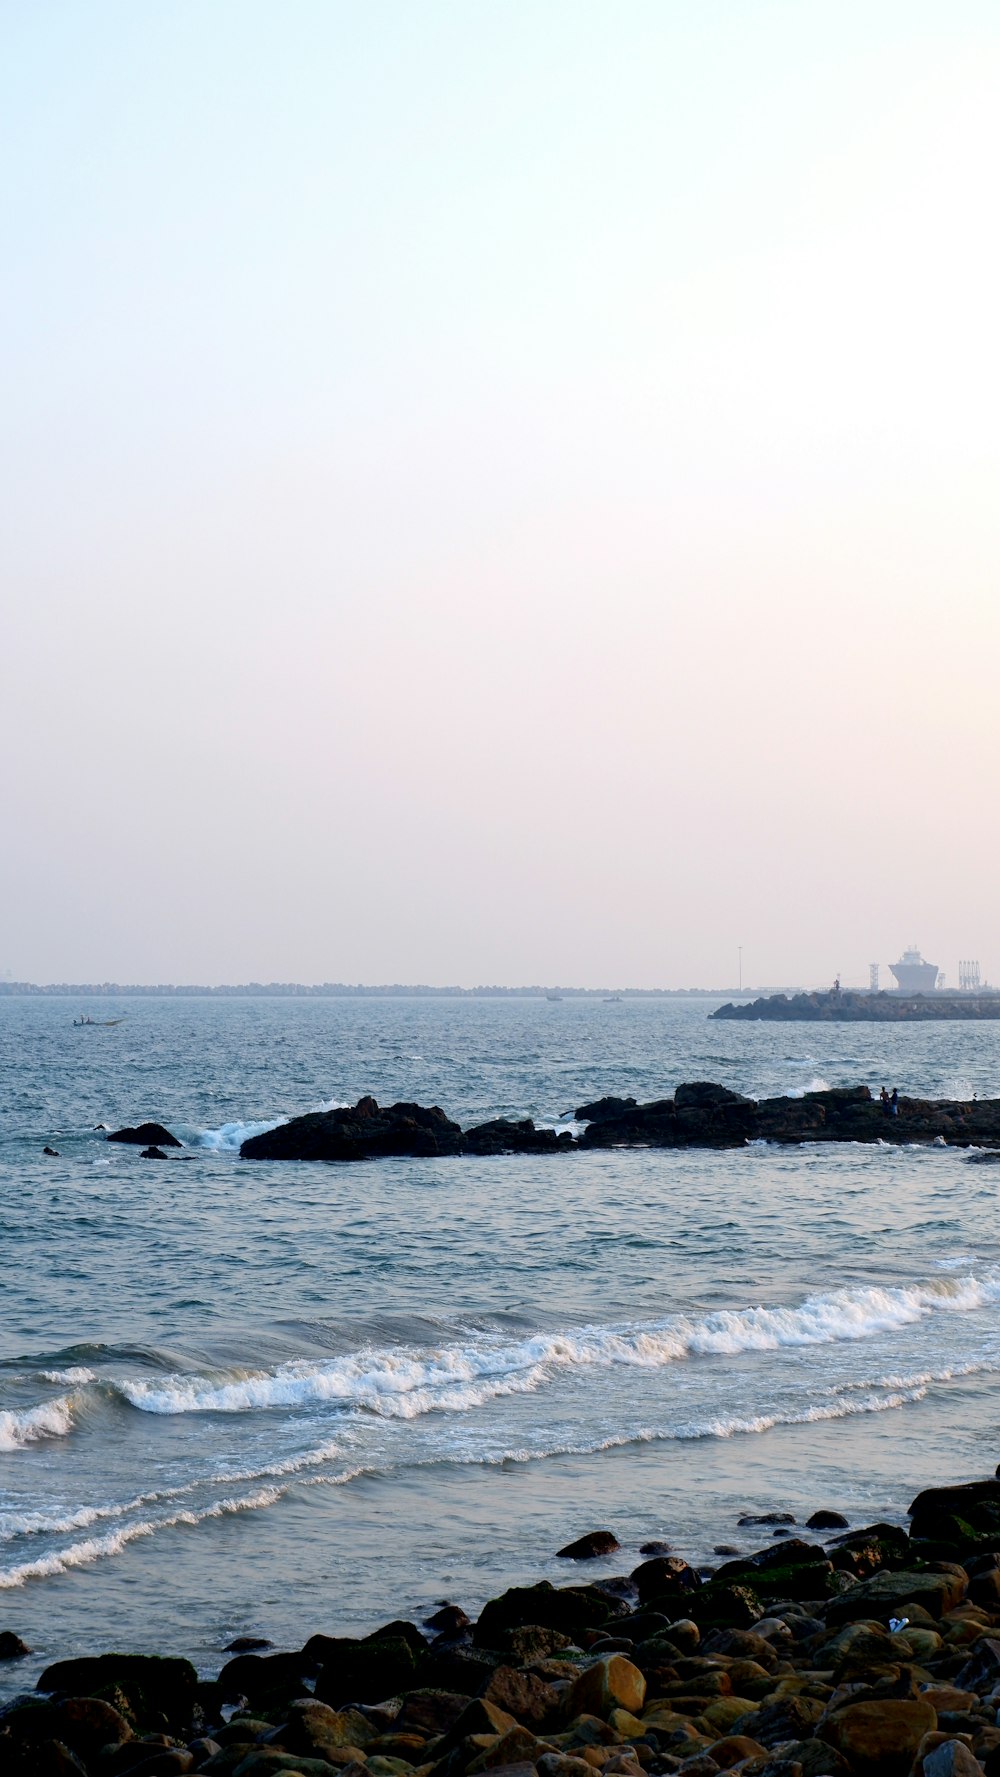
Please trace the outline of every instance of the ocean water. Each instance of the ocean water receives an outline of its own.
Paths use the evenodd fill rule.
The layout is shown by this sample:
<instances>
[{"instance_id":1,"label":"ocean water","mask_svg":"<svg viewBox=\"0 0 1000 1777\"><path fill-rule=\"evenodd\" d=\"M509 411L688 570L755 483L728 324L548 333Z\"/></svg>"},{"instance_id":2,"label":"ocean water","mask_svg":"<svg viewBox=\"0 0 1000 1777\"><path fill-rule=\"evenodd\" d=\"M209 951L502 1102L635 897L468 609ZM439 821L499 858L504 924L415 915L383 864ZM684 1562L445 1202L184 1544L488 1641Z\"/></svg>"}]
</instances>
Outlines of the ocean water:
<instances>
[{"instance_id":1,"label":"ocean water","mask_svg":"<svg viewBox=\"0 0 1000 1777\"><path fill-rule=\"evenodd\" d=\"M735 1522L742 1511L840 1509L854 1521L898 1518L922 1484L992 1473L1000 1454L1000 1171L951 1150L847 1146L708 1153L630 1152L313 1166L239 1161L240 1139L291 1114L371 1093L440 1104L462 1123L504 1113L564 1125L578 1103L611 1090L660 1097L685 1079L715 1079L754 1095L863 1081L931 1095L1000 1096L1000 1026L712 1025L713 1001L126 999L119 1002L0 998L0 1624L31 1644L34 1657L0 1674L0 1696L31 1683L49 1659L111 1647L183 1653L210 1675L232 1636L254 1632L289 1647L315 1632L366 1632L395 1615L420 1619L447 1597L474 1609L506 1583L630 1569L653 1536L704 1563L717 1543L759 1547ZM101 1125L161 1119L186 1143L166 1164L107 1142ZM622 1553L582 1570L554 1557L561 1544L598 1525L615 1529ZM81 1010L125 1020L114 1029L72 1027Z\"/></svg>"}]
</instances>

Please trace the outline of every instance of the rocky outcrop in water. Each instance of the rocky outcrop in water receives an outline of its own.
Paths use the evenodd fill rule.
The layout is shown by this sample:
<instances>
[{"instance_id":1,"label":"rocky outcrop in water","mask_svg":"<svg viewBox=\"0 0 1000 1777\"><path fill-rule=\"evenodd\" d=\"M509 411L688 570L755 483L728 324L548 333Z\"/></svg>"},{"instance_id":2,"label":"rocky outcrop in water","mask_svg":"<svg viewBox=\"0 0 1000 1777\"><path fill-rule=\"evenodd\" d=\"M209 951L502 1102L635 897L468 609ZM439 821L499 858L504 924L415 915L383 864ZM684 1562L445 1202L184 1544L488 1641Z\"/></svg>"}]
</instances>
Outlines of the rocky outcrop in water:
<instances>
[{"instance_id":1,"label":"rocky outcrop in water","mask_svg":"<svg viewBox=\"0 0 1000 1777\"><path fill-rule=\"evenodd\" d=\"M387 1156L438 1156L462 1153L465 1144L461 1129L439 1108L404 1102L381 1108L373 1096L364 1096L354 1107L311 1113L246 1140L239 1151L244 1158L344 1161Z\"/></svg>"},{"instance_id":2,"label":"rocky outcrop in water","mask_svg":"<svg viewBox=\"0 0 1000 1777\"><path fill-rule=\"evenodd\" d=\"M107 1134L107 1141L150 1147L151 1146L180 1148L182 1144L172 1133L159 1123L153 1122L145 1122L135 1127L125 1127Z\"/></svg>"},{"instance_id":3,"label":"rocky outcrop in water","mask_svg":"<svg viewBox=\"0 0 1000 1777\"><path fill-rule=\"evenodd\" d=\"M997 1777L1000 1772L1000 1481L926 1489L912 1501L909 1530L881 1521L819 1543L792 1536L700 1570L676 1556L659 1556L590 1583L519 1585L488 1601L474 1621L456 1604L443 1607L421 1627L398 1618L362 1637L315 1633L296 1651L239 1651L207 1682L184 1659L114 1654L59 1661L42 1672L35 1695L21 1695L0 1712L0 1769L14 1777L108 1777L120 1773L218 1773L220 1777L266 1777L277 1770L315 1777L518 1777L720 1777ZM566 1547L567 1556L600 1537L607 1553L619 1551L614 1533L602 1530Z\"/></svg>"},{"instance_id":4,"label":"rocky outcrop in water","mask_svg":"<svg viewBox=\"0 0 1000 1777\"><path fill-rule=\"evenodd\" d=\"M497 1119L464 1131L439 1108L403 1103L381 1108L373 1097L363 1097L355 1107L308 1114L245 1141L239 1151L244 1158L342 1161L391 1156L487 1155L521 1153L542 1155L618 1147L697 1148L737 1148L758 1140L790 1144L824 1142L942 1143L967 1147L1000 1148L1000 1100L936 1101L899 1097L896 1109L873 1098L867 1086L837 1088L754 1101L712 1081L679 1084L673 1096L638 1105L634 1099L609 1096L577 1108L575 1117L587 1125L578 1139L568 1132L536 1127L532 1120Z\"/></svg>"}]
</instances>

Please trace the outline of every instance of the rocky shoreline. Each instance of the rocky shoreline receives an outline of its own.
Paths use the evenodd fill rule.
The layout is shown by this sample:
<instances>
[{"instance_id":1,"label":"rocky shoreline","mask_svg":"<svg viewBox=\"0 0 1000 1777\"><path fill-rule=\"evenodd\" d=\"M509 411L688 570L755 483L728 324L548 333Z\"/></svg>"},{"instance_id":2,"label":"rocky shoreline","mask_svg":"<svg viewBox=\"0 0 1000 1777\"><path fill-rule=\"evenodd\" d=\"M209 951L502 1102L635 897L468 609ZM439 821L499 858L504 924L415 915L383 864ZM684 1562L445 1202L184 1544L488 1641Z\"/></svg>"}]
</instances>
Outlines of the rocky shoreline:
<instances>
[{"instance_id":1,"label":"rocky shoreline","mask_svg":"<svg viewBox=\"0 0 1000 1777\"><path fill-rule=\"evenodd\" d=\"M217 1679L201 1680L187 1659L112 1653L57 1662L0 1713L0 1769L14 1777L158 1777L191 1772L250 1777L280 1772L351 1777L665 1777L715 1777L722 1772L774 1777L1000 1777L1000 1479L925 1490L911 1503L909 1530L881 1522L850 1529L835 1511L814 1512L801 1533L787 1513L740 1519L740 1528L764 1546L698 1571L664 1545L645 1545L642 1561L615 1576L588 1581L585 1562L620 1550L613 1531L593 1531L559 1553L578 1567L570 1583L517 1586L488 1602L474 1621L450 1601L422 1624L393 1620L361 1639L316 1632L296 1651L276 1651L261 1641L237 1642ZM28 1651L10 1635L0 1637L0 1658Z\"/></svg>"},{"instance_id":2,"label":"rocky shoreline","mask_svg":"<svg viewBox=\"0 0 1000 1777\"><path fill-rule=\"evenodd\" d=\"M949 1101L899 1097L896 1109L873 1098L867 1086L836 1088L756 1101L710 1081L680 1084L672 1096L641 1105L632 1098L608 1096L576 1108L573 1118L585 1126L580 1134L537 1126L532 1120L495 1119L464 1130L441 1109L405 1102L383 1107L370 1095L349 1107L302 1115L244 1141L239 1151L243 1159L343 1162L389 1157L525 1154L541 1155L613 1148L737 1148L756 1141L790 1144L840 1142L941 1144L966 1148L1000 1149L1000 1100ZM144 1146L144 1158L166 1159L165 1149L183 1146L171 1132L156 1122L108 1133L108 1141Z\"/></svg>"}]
</instances>

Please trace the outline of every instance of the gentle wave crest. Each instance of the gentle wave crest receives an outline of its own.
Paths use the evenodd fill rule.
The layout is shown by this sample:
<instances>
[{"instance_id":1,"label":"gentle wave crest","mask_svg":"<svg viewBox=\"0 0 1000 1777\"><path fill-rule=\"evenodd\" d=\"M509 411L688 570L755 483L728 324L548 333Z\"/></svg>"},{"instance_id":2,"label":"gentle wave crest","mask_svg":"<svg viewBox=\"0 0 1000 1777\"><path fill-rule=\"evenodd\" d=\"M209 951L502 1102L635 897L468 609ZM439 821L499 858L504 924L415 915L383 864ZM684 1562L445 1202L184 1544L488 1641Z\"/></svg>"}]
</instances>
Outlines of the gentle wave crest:
<instances>
[{"instance_id":1,"label":"gentle wave crest","mask_svg":"<svg viewBox=\"0 0 1000 1777\"><path fill-rule=\"evenodd\" d=\"M162 1530L184 1525L193 1527L203 1522L240 1512L255 1510L275 1502L280 1496L280 1488L267 1488L248 1496L219 1500L199 1511L183 1511L158 1519L143 1519L102 1536L90 1538L16 1566L0 1570L0 1590L18 1588L30 1579L50 1577L119 1553L131 1542Z\"/></svg>"}]
</instances>

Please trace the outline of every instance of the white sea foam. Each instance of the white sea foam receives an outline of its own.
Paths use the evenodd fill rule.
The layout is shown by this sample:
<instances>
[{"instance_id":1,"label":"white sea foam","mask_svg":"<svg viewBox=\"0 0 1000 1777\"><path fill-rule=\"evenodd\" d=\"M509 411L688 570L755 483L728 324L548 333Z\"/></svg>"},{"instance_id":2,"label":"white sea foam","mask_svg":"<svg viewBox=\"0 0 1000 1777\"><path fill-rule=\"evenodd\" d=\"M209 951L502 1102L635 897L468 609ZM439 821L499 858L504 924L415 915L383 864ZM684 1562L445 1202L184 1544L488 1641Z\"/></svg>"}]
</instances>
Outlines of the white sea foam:
<instances>
[{"instance_id":1,"label":"white sea foam","mask_svg":"<svg viewBox=\"0 0 1000 1777\"><path fill-rule=\"evenodd\" d=\"M30 1579L50 1577L119 1553L131 1542L162 1530L184 1525L195 1526L205 1521L244 1511L252 1511L271 1504L281 1496L281 1488L260 1489L256 1494L217 1501L199 1511L182 1511L157 1519L143 1519L102 1536L89 1538L65 1548L0 1571L0 1590L18 1588Z\"/></svg>"},{"instance_id":2,"label":"white sea foam","mask_svg":"<svg viewBox=\"0 0 1000 1777\"><path fill-rule=\"evenodd\" d=\"M281 1126L290 1120L286 1115L275 1118L254 1122L233 1121L214 1129L202 1130L191 1139L191 1147L223 1152L238 1151L244 1141Z\"/></svg>"},{"instance_id":3,"label":"white sea foam","mask_svg":"<svg viewBox=\"0 0 1000 1777\"><path fill-rule=\"evenodd\" d=\"M65 1386L82 1386L97 1380L96 1372L86 1367L80 1366L75 1366L64 1370L55 1369L38 1372L42 1379L53 1384Z\"/></svg>"},{"instance_id":4,"label":"white sea foam","mask_svg":"<svg viewBox=\"0 0 1000 1777\"><path fill-rule=\"evenodd\" d=\"M658 1322L603 1328L586 1327L560 1334L538 1334L513 1343L487 1336L428 1352L410 1348L371 1349L324 1361L300 1360L223 1379L175 1374L155 1380L123 1379L115 1385L125 1400L142 1411L166 1415L203 1412L240 1412L327 1404L410 1420L432 1410L466 1411L501 1396L532 1391L561 1373L622 1365L654 1369L688 1358L714 1357L861 1340L903 1329L935 1313L966 1313L1000 1302L1000 1275L983 1277L942 1277L927 1283L885 1287L859 1286L810 1296L795 1307L757 1306L717 1311L698 1319L676 1316Z\"/></svg>"},{"instance_id":5,"label":"white sea foam","mask_svg":"<svg viewBox=\"0 0 1000 1777\"><path fill-rule=\"evenodd\" d=\"M816 1075L810 1079L807 1085L797 1085L789 1088L787 1096L794 1098L801 1098L808 1092L830 1091L829 1082L823 1077Z\"/></svg>"},{"instance_id":6,"label":"white sea foam","mask_svg":"<svg viewBox=\"0 0 1000 1777\"><path fill-rule=\"evenodd\" d=\"M191 1137L190 1147L223 1152L237 1152L244 1141L282 1126L291 1120L289 1114L278 1114L273 1117L256 1121L231 1121L216 1128L201 1130ZM344 1107L341 1099L332 1099L310 1107L313 1113L321 1112Z\"/></svg>"},{"instance_id":7,"label":"white sea foam","mask_svg":"<svg viewBox=\"0 0 1000 1777\"><path fill-rule=\"evenodd\" d=\"M66 1436L73 1428L71 1400L67 1397L60 1397L29 1409L0 1411L0 1452L11 1452L44 1438Z\"/></svg>"}]
</instances>

